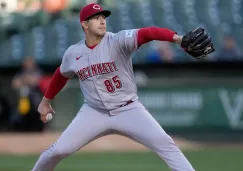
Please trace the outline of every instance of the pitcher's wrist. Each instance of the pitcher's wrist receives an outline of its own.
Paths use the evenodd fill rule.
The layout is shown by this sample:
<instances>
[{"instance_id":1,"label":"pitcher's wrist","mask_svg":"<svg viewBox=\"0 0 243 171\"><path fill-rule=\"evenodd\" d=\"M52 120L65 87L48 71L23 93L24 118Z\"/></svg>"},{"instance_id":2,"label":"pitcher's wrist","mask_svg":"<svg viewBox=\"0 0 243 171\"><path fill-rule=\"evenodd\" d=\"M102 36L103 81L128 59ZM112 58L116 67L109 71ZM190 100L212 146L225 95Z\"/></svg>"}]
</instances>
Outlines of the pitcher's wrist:
<instances>
[{"instance_id":1,"label":"pitcher's wrist","mask_svg":"<svg viewBox=\"0 0 243 171\"><path fill-rule=\"evenodd\" d=\"M181 44L183 36L182 36L175 34L173 37L173 41L178 44Z\"/></svg>"},{"instance_id":2,"label":"pitcher's wrist","mask_svg":"<svg viewBox=\"0 0 243 171\"><path fill-rule=\"evenodd\" d=\"M50 103L51 101L51 99L49 99L44 96L42 100L42 102Z\"/></svg>"}]
</instances>

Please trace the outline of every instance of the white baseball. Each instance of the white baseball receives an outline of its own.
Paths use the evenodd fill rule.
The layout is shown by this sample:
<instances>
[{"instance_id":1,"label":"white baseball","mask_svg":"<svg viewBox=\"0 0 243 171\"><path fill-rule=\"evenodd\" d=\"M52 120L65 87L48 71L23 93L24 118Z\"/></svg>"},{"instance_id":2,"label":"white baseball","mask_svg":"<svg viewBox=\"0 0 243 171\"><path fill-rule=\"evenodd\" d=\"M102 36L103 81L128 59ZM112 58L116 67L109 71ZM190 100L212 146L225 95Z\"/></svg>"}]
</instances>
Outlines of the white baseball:
<instances>
[{"instance_id":1,"label":"white baseball","mask_svg":"<svg viewBox=\"0 0 243 171\"><path fill-rule=\"evenodd\" d=\"M46 120L48 121L52 120L53 116L52 113L48 113L46 116Z\"/></svg>"}]
</instances>

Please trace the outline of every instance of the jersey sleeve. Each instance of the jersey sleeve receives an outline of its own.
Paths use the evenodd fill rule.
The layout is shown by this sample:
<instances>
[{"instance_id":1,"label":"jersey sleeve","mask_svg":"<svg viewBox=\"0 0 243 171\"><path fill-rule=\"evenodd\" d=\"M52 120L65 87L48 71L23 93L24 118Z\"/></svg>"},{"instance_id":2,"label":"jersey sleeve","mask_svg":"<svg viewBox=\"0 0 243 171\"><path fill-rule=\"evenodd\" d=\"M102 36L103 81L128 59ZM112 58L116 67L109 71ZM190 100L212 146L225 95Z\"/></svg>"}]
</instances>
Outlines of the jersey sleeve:
<instances>
[{"instance_id":1,"label":"jersey sleeve","mask_svg":"<svg viewBox=\"0 0 243 171\"><path fill-rule=\"evenodd\" d=\"M72 53L71 52L71 47L69 47L66 51L62 59L62 61L60 67L60 71L63 76L67 78L70 78L74 76L75 74L76 73L72 71L71 66L70 58Z\"/></svg>"},{"instance_id":2,"label":"jersey sleeve","mask_svg":"<svg viewBox=\"0 0 243 171\"><path fill-rule=\"evenodd\" d=\"M137 36L138 34L138 29L133 29L129 30L123 30L119 32L116 34L117 38L117 42L119 46L119 48L127 58L130 57L133 52L137 50L138 46Z\"/></svg>"}]
</instances>

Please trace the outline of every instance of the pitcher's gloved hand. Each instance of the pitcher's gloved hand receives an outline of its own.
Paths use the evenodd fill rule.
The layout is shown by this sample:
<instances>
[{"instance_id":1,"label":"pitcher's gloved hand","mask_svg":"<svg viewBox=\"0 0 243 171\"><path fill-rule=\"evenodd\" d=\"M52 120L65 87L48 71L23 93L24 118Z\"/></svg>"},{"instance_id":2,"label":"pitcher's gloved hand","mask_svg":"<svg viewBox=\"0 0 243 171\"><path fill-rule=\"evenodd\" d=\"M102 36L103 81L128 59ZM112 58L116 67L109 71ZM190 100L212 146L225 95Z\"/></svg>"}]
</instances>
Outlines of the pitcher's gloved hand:
<instances>
[{"instance_id":1,"label":"pitcher's gloved hand","mask_svg":"<svg viewBox=\"0 0 243 171\"><path fill-rule=\"evenodd\" d=\"M215 51L211 38L208 34L203 28L199 27L192 31L191 31L185 35L184 35L182 39L181 46L185 51L187 53L193 57L198 59L202 58L211 53Z\"/></svg>"}]
</instances>

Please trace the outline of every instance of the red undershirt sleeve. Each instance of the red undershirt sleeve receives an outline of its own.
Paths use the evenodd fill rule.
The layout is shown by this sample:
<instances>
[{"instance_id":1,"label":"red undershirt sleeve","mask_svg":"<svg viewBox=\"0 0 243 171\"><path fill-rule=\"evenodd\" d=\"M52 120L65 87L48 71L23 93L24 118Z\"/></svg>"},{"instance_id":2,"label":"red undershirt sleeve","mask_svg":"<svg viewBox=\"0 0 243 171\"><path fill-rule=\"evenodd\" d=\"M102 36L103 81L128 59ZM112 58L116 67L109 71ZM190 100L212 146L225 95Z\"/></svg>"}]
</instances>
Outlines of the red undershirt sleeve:
<instances>
[{"instance_id":1,"label":"red undershirt sleeve","mask_svg":"<svg viewBox=\"0 0 243 171\"><path fill-rule=\"evenodd\" d=\"M44 96L49 99L53 99L62 89L66 84L68 80L69 79L65 77L61 74L60 69L60 67L58 67L55 72L46 91Z\"/></svg>"},{"instance_id":2,"label":"red undershirt sleeve","mask_svg":"<svg viewBox=\"0 0 243 171\"><path fill-rule=\"evenodd\" d=\"M138 42L138 46L140 46L144 44L154 40L163 41L173 42L173 36L177 33L173 31L166 28L152 27L145 27L147 28L143 28L139 29L138 34L137 40Z\"/></svg>"}]
</instances>

